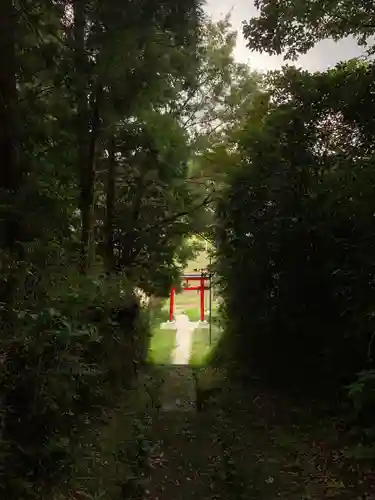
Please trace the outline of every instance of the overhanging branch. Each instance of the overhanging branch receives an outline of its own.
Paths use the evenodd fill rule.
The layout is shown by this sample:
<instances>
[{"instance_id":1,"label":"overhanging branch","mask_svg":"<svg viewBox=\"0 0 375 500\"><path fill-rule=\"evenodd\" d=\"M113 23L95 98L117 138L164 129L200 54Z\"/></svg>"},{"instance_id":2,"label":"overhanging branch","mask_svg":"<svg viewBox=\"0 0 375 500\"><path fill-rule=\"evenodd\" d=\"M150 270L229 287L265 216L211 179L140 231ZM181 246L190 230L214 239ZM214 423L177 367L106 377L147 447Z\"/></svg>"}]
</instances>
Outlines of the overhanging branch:
<instances>
[{"instance_id":1,"label":"overhanging branch","mask_svg":"<svg viewBox=\"0 0 375 500\"><path fill-rule=\"evenodd\" d=\"M172 223L185 216L191 214L197 210L206 206L207 206L214 201L212 197L213 197L213 191L206 196L202 202L196 205L189 210L182 211L178 213L164 219L160 221L156 224L150 226L143 231L150 231L165 225Z\"/></svg>"}]
</instances>

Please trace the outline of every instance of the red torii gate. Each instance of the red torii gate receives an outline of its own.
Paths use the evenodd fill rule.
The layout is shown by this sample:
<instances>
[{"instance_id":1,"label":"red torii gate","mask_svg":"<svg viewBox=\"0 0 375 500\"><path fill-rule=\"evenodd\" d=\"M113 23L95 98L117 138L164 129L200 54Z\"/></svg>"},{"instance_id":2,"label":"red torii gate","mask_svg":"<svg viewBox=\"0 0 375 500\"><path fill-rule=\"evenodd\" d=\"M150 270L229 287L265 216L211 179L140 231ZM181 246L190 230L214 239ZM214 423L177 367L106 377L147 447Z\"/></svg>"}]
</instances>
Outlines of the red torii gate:
<instances>
[{"instance_id":1,"label":"red torii gate","mask_svg":"<svg viewBox=\"0 0 375 500\"><path fill-rule=\"evenodd\" d=\"M200 274L186 274L182 276L183 280L183 290L190 291L200 291L200 321L204 321L204 294L205 290L209 290L211 286L207 286L206 281L210 279L210 275ZM170 294L170 305L169 320L173 322L174 312L174 307L176 287L172 287ZM199 286L189 286L190 281L194 282L199 281Z\"/></svg>"}]
</instances>

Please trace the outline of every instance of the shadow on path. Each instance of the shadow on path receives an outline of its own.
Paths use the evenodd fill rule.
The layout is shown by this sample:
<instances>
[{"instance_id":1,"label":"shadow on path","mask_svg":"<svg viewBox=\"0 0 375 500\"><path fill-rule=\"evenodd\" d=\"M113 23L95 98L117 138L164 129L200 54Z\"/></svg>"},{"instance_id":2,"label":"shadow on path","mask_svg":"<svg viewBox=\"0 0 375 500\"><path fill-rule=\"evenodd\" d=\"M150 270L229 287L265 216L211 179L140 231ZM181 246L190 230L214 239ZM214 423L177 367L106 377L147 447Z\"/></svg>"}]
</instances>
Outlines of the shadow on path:
<instances>
[{"instance_id":1,"label":"shadow on path","mask_svg":"<svg viewBox=\"0 0 375 500\"><path fill-rule=\"evenodd\" d=\"M163 381L161 392L160 410L152 412L150 420L150 435L152 444L151 463L151 473L145 499L153 500L206 499L221 498L220 477L220 463L221 449L215 426L212 425L212 414L196 412L195 389L195 382L192 368L185 365L158 366L162 374Z\"/></svg>"}]
</instances>

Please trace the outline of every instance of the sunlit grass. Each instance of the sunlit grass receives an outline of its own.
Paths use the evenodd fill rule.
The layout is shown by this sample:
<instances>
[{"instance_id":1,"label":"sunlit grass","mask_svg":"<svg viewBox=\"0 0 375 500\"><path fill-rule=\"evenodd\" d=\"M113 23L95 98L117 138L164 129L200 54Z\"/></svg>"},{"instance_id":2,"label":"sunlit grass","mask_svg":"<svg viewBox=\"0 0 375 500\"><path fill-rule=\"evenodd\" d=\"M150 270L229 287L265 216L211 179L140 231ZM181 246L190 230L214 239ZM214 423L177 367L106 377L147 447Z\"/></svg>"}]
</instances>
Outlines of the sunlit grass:
<instances>
[{"instance_id":1,"label":"sunlit grass","mask_svg":"<svg viewBox=\"0 0 375 500\"><path fill-rule=\"evenodd\" d=\"M188 317L190 321L195 322L201 321L200 320L200 310L197 308L192 308L188 309L185 309L184 312Z\"/></svg>"},{"instance_id":2,"label":"sunlit grass","mask_svg":"<svg viewBox=\"0 0 375 500\"><path fill-rule=\"evenodd\" d=\"M167 300L162 307L162 308L151 312L150 315L150 322L153 328L154 327L159 327L161 323L165 322L169 320L169 304Z\"/></svg>"},{"instance_id":3,"label":"sunlit grass","mask_svg":"<svg viewBox=\"0 0 375 500\"><path fill-rule=\"evenodd\" d=\"M149 349L148 356L148 361L153 364L169 364L171 361L171 357L175 346L176 336L176 331L173 329L163 329L159 328L153 328Z\"/></svg>"},{"instance_id":4,"label":"sunlit grass","mask_svg":"<svg viewBox=\"0 0 375 500\"><path fill-rule=\"evenodd\" d=\"M213 350L221 335L221 330L213 323L211 331L211 345L210 342L210 335L209 328L197 328L194 332L193 337L193 341L190 359L190 365L198 367L204 365L208 361L210 353Z\"/></svg>"}]
</instances>

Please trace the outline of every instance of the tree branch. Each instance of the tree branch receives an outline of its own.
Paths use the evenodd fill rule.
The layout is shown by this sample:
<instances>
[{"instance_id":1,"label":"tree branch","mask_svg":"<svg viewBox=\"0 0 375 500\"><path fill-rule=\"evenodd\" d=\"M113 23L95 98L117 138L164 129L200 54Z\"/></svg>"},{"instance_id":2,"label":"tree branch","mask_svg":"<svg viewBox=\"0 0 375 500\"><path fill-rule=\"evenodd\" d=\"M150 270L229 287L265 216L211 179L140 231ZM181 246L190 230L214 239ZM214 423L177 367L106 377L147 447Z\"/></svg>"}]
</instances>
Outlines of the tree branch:
<instances>
[{"instance_id":1,"label":"tree branch","mask_svg":"<svg viewBox=\"0 0 375 500\"><path fill-rule=\"evenodd\" d=\"M196 205L189 210L182 211L172 216L168 217L149 227L144 229L144 231L150 231L158 228L164 225L169 224L176 221L182 217L191 214L197 210L204 207L208 205L214 201L212 198L214 192L211 192L206 196L202 202Z\"/></svg>"}]
</instances>

